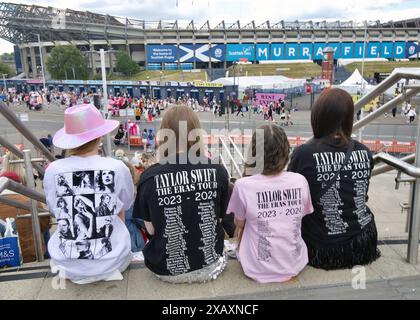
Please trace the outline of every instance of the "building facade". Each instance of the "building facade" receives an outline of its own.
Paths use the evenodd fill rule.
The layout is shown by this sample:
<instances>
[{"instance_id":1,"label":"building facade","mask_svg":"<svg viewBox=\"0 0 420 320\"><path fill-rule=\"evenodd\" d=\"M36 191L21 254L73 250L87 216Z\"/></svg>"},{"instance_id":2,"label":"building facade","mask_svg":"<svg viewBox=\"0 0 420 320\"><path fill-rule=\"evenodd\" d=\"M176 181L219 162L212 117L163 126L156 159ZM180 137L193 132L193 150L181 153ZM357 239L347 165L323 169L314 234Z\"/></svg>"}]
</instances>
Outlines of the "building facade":
<instances>
[{"instance_id":1,"label":"building facade","mask_svg":"<svg viewBox=\"0 0 420 320\"><path fill-rule=\"evenodd\" d=\"M322 60L322 52L325 47L333 47L335 59L372 58L385 58L393 60L419 58L420 19L382 23L378 21L369 23L343 22L282 21L277 23L266 22L258 25L254 22L243 25L238 21L234 23L220 23L211 27L209 20L202 25L196 25L194 21L184 23L179 21L149 21L117 17L67 9L61 10L55 8L6 3L0 3L0 37L15 44L15 59L18 73L23 72L26 77L36 78L41 76L41 53L45 63L53 46L73 44L87 56L89 69L92 74L100 72L100 49L106 50L106 69L115 71L117 51L125 51L142 67L153 70L162 70L226 68L236 61L245 59L254 63L265 61L298 60Z\"/></svg>"}]
</instances>

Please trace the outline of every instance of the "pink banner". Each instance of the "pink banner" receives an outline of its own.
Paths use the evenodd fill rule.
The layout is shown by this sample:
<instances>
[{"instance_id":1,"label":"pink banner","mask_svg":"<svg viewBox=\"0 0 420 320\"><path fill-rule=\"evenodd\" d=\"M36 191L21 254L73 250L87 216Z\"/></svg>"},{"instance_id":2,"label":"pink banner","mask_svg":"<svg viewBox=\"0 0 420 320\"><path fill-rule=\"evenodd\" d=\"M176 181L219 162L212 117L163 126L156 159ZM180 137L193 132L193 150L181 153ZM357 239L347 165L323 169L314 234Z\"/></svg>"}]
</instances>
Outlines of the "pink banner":
<instances>
[{"instance_id":1,"label":"pink banner","mask_svg":"<svg viewBox=\"0 0 420 320\"><path fill-rule=\"evenodd\" d=\"M26 82L28 84L42 84L43 82L43 80L41 79L27 79Z\"/></svg>"},{"instance_id":2,"label":"pink banner","mask_svg":"<svg viewBox=\"0 0 420 320\"><path fill-rule=\"evenodd\" d=\"M264 105L262 106L268 105L271 103L275 103L285 99L285 94L271 93L256 93L256 98L254 102L253 100L253 105Z\"/></svg>"}]
</instances>

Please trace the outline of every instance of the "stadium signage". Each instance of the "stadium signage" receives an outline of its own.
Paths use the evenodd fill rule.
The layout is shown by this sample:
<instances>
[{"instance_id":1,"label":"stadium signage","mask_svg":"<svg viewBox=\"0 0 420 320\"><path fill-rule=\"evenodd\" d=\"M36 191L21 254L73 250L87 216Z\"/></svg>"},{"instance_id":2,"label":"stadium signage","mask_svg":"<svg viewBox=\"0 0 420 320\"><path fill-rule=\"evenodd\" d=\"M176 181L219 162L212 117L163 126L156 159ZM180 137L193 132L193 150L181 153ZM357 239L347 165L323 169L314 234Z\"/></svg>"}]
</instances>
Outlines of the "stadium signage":
<instances>
[{"instance_id":1,"label":"stadium signage","mask_svg":"<svg viewBox=\"0 0 420 320\"><path fill-rule=\"evenodd\" d=\"M178 47L175 45L147 45L147 55L148 63L159 62L159 63L164 62L174 62L178 60Z\"/></svg>"},{"instance_id":2,"label":"stadium signage","mask_svg":"<svg viewBox=\"0 0 420 320\"><path fill-rule=\"evenodd\" d=\"M223 84L219 83L202 82L200 81L194 81L193 84L193 86L198 87L223 87Z\"/></svg>"},{"instance_id":3,"label":"stadium signage","mask_svg":"<svg viewBox=\"0 0 420 320\"><path fill-rule=\"evenodd\" d=\"M257 44L256 47L256 58L259 62L260 61L270 60L270 49L269 44Z\"/></svg>"},{"instance_id":4,"label":"stadium signage","mask_svg":"<svg viewBox=\"0 0 420 320\"><path fill-rule=\"evenodd\" d=\"M323 51L326 47L330 47L334 49L334 58L352 59L357 58L378 58L399 59L411 57L415 56L420 50L418 43L414 42L369 42L365 44L362 42L317 42L315 43L304 42L300 43L288 43L234 44L195 44L169 45L147 45L147 51L148 63L171 63L204 62L239 61L242 59L248 59L248 61L287 60L322 60L323 55Z\"/></svg>"},{"instance_id":5,"label":"stadium signage","mask_svg":"<svg viewBox=\"0 0 420 320\"><path fill-rule=\"evenodd\" d=\"M83 85L84 83L84 81L82 80L62 80L62 83L65 84L71 84L75 85L78 84Z\"/></svg>"},{"instance_id":6,"label":"stadium signage","mask_svg":"<svg viewBox=\"0 0 420 320\"><path fill-rule=\"evenodd\" d=\"M86 81L86 84L91 85L102 85L102 80L90 80Z\"/></svg>"},{"instance_id":7,"label":"stadium signage","mask_svg":"<svg viewBox=\"0 0 420 320\"><path fill-rule=\"evenodd\" d=\"M414 42L407 42L406 47L406 53L407 57L414 58L418 57L418 55L420 52L420 47L418 43Z\"/></svg>"},{"instance_id":8,"label":"stadium signage","mask_svg":"<svg viewBox=\"0 0 420 320\"><path fill-rule=\"evenodd\" d=\"M255 48L254 44L229 44L227 45L226 54L226 60L229 61L238 61L242 58L246 58L250 61L254 61L255 52Z\"/></svg>"},{"instance_id":9,"label":"stadium signage","mask_svg":"<svg viewBox=\"0 0 420 320\"><path fill-rule=\"evenodd\" d=\"M132 81L110 81L109 84L112 85L131 85L136 84Z\"/></svg>"},{"instance_id":10,"label":"stadium signage","mask_svg":"<svg viewBox=\"0 0 420 320\"><path fill-rule=\"evenodd\" d=\"M213 62L219 62L224 61L224 56L225 52L224 45L216 44L208 45L210 44L199 44L195 45L189 44L183 44L179 46L179 62L183 63L186 62L210 62L210 60Z\"/></svg>"}]
</instances>

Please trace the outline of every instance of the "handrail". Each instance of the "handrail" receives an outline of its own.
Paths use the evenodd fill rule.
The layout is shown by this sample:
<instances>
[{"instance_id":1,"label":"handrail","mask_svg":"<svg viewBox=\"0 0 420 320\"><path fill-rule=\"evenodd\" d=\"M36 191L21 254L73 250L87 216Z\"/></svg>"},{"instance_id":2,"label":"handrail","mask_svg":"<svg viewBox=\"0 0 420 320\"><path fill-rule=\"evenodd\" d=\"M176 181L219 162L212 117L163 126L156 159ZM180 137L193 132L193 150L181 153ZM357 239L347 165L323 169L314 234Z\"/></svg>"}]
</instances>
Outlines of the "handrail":
<instances>
[{"instance_id":1,"label":"handrail","mask_svg":"<svg viewBox=\"0 0 420 320\"><path fill-rule=\"evenodd\" d=\"M17 215L16 218L19 219L32 219L32 214L24 214L20 215ZM49 212L41 212L37 214L39 218L49 216L53 215Z\"/></svg>"},{"instance_id":2,"label":"handrail","mask_svg":"<svg viewBox=\"0 0 420 320\"><path fill-rule=\"evenodd\" d=\"M390 155L386 153L380 153L376 155L375 154L376 159L379 159L389 165L408 175L412 177L419 178L420 178L420 168L414 166L402 160Z\"/></svg>"},{"instance_id":3,"label":"handrail","mask_svg":"<svg viewBox=\"0 0 420 320\"><path fill-rule=\"evenodd\" d=\"M412 89L411 89L402 94L399 95L395 97L368 115L364 117L353 125L353 131L357 130L363 127L372 121L376 119L396 106L402 103L413 96L414 96L419 93L420 93L420 87Z\"/></svg>"},{"instance_id":4,"label":"handrail","mask_svg":"<svg viewBox=\"0 0 420 320\"><path fill-rule=\"evenodd\" d=\"M3 203L9 206L10 206L22 209L27 211L31 211L31 207L28 205L21 202L15 200L9 199L3 196L0 196L0 203Z\"/></svg>"},{"instance_id":5,"label":"handrail","mask_svg":"<svg viewBox=\"0 0 420 320\"><path fill-rule=\"evenodd\" d=\"M23 152L22 152L7 140L0 136L0 145L4 146L7 149L18 157L18 158L23 159ZM45 170L42 166L37 163L33 163L33 167L39 172L41 176L44 176L45 174Z\"/></svg>"},{"instance_id":6,"label":"handrail","mask_svg":"<svg viewBox=\"0 0 420 320\"><path fill-rule=\"evenodd\" d=\"M243 162L245 161L244 157L239 149L235 143L230 135L229 134L228 138L230 142L233 146L235 150Z\"/></svg>"},{"instance_id":7,"label":"handrail","mask_svg":"<svg viewBox=\"0 0 420 320\"><path fill-rule=\"evenodd\" d=\"M45 204L46 204L46 199L45 195L42 194L21 184L9 179L5 177L0 177L0 193L7 189L28 197L29 198L39 201Z\"/></svg>"},{"instance_id":8,"label":"handrail","mask_svg":"<svg viewBox=\"0 0 420 320\"><path fill-rule=\"evenodd\" d=\"M36 148L51 162L55 160L54 156L39 140L23 123L7 105L0 101L0 113L31 143Z\"/></svg>"},{"instance_id":9,"label":"handrail","mask_svg":"<svg viewBox=\"0 0 420 320\"><path fill-rule=\"evenodd\" d=\"M227 152L228 155L232 162L235 169L238 173L241 178L242 174L242 173L235 161L230 151L222 137L219 137L219 139L221 142L223 147Z\"/></svg>"},{"instance_id":10,"label":"handrail","mask_svg":"<svg viewBox=\"0 0 420 320\"><path fill-rule=\"evenodd\" d=\"M9 206L10 206L22 209L27 211L31 211L31 207L27 204L22 202L7 198L4 196L0 196L0 203L3 203ZM38 206L38 210L39 209L45 210L44 209L42 206Z\"/></svg>"},{"instance_id":11,"label":"handrail","mask_svg":"<svg viewBox=\"0 0 420 320\"><path fill-rule=\"evenodd\" d=\"M383 164L375 167L374 168L372 172L372 176L374 176L385 173L391 171L395 169L394 167L387 164ZM400 160L411 164L412 163L415 161L415 154L410 154L400 159ZM382 160L381 159L378 155L378 154L373 156L374 163L380 162Z\"/></svg>"},{"instance_id":12,"label":"handrail","mask_svg":"<svg viewBox=\"0 0 420 320\"><path fill-rule=\"evenodd\" d=\"M408 221L409 221L409 230L407 254L407 259L410 264L417 264L419 243L420 225L420 203L419 205L420 197L420 168L407 163L400 159L385 153L380 153L376 156L376 160L380 159L387 164L412 177L416 178L410 189L410 213ZM416 165L419 165L420 150L416 149ZM420 139L420 128L419 126L418 137L418 142Z\"/></svg>"},{"instance_id":13,"label":"handrail","mask_svg":"<svg viewBox=\"0 0 420 320\"><path fill-rule=\"evenodd\" d=\"M373 89L373 90L356 102L355 107L355 113L361 109L369 102L391 87L401 79L413 79L420 80L420 73L411 73L405 72L397 71L392 74L387 78L385 79Z\"/></svg>"}]
</instances>

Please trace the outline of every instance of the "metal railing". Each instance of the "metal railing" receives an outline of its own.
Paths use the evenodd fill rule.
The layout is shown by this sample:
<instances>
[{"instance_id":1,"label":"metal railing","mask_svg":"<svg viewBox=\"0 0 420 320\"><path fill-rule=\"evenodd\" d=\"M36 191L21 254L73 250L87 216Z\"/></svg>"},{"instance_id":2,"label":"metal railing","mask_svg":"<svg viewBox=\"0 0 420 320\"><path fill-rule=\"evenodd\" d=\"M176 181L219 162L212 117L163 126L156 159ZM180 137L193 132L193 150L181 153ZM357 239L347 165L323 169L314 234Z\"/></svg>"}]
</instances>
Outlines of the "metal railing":
<instances>
[{"instance_id":1,"label":"metal railing","mask_svg":"<svg viewBox=\"0 0 420 320\"><path fill-rule=\"evenodd\" d=\"M385 173L391 171L395 169L396 168L388 164L381 164L383 165L376 166L372 171L372 176L374 176ZM415 154L411 154L404 157L399 159L399 160L409 164L414 163L415 159ZM374 155L373 158L375 163L376 163L380 162L382 158L378 155Z\"/></svg>"},{"instance_id":2,"label":"metal railing","mask_svg":"<svg viewBox=\"0 0 420 320\"><path fill-rule=\"evenodd\" d=\"M416 153L411 154L400 159L385 153L380 153L374 156L374 160L376 163L380 161L384 163L373 169L372 176L378 175L396 169L399 171L396 180L396 187L398 188L400 182L410 182L409 211L407 219L407 223L409 235L408 237L407 260L410 264L416 264L418 259L418 251L420 227L420 150L420 121L417 128ZM420 85L410 85L408 80L420 80L420 71L406 68L395 69L391 75L378 85L369 93L361 98L355 105L355 112L359 111L369 102L383 93L404 78L406 82L401 93L370 114L358 121L353 126L353 131L361 129L371 122L387 112L420 93ZM402 172L413 178L407 179L400 179L401 172Z\"/></svg>"},{"instance_id":3,"label":"metal railing","mask_svg":"<svg viewBox=\"0 0 420 320\"><path fill-rule=\"evenodd\" d=\"M38 150L50 161L54 161L55 157L24 124L16 115L11 108L7 107L3 102L0 102L0 112L16 129L18 131ZM17 154L14 152L18 157L22 158L22 155ZM1 142L2 146L4 142L4 138ZM9 145L10 148L10 142Z\"/></svg>"},{"instance_id":4,"label":"metal railing","mask_svg":"<svg viewBox=\"0 0 420 320\"><path fill-rule=\"evenodd\" d=\"M355 105L355 112L360 110L368 103L383 93L404 78L407 82L410 80L420 80L420 71L414 71L410 72L409 68L403 68L401 69L395 69L395 72L379 84L370 92L362 97ZM358 121L353 126L353 131L358 130L362 128L385 113L414 96L420 93L420 86L406 84L404 91L365 117Z\"/></svg>"},{"instance_id":5,"label":"metal railing","mask_svg":"<svg viewBox=\"0 0 420 320\"><path fill-rule=\"evenodd\" d=\"M35 250L36 257L38 262L42 262L44 258L42 250L42 246L41 229L38 217L49 215L49 213L38 214L38 202L46 203L46 199L45 195L35 190L35 185L32 162L39 161L44 161L44 159L31 159L29 148L22 151L23 156L23 160L18 160L13 162L23 162L25 166L27 184L26 186L20 183L18 183L5 177L0 177L0 193L6 190L10 190L29 198L29 205L15 200L9 199L3 196L0 196L0 202L19 208L30 211L30 215L21 215L15 218L31 218L32 222L32 230L34 238Z\"/></svg>"},{"instance_id":6,"label":"metal railing","mask_svg":"<svg viewBox=\"0 0 420 320\"><path fill-rule=\"evenodd\" d=\"M409 231L407 255L407 259L410 264L417 264L418 256L418 248L420 232L420 172L419 161L420 151L418 147L416 154L417 158L416 167L404 161L395 157L385 153L381 153L375 156L375 160L380 160L390 166L414 178L415 178L411 192L410 199L411 207L410 205Z\"/></svg>"},{"instance_id":7,"label":"metal railing","mask_svg":"<svg viewBox=\"0 0 420 320\"><path fill-rule=\"evenodd\" d=\"M238 177L242 177L242 172L232 153L227 144L224 137L219 137L219 140L221 144L222 148L221 152L220 150L219 153L221 158L226 165L227 163L227 168L228 172L230 171L230 176L233 177L234 175L232 168L229 170L228 168L228 164L223 158L223 154L222 156L223 150L227 153L227 155L230 161L230 165L234 168L238 176Z\"/></svg>"}]
</instances>

